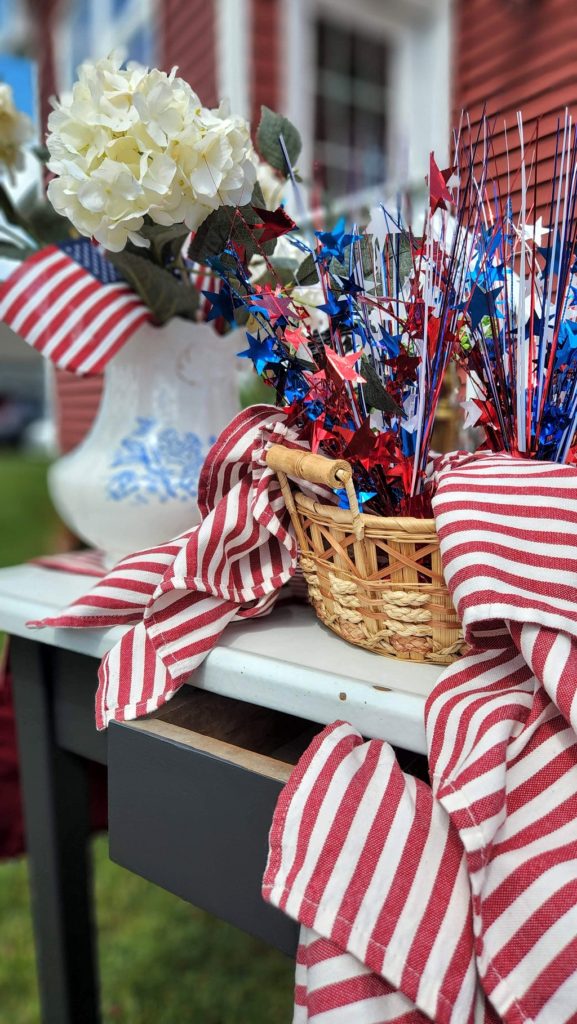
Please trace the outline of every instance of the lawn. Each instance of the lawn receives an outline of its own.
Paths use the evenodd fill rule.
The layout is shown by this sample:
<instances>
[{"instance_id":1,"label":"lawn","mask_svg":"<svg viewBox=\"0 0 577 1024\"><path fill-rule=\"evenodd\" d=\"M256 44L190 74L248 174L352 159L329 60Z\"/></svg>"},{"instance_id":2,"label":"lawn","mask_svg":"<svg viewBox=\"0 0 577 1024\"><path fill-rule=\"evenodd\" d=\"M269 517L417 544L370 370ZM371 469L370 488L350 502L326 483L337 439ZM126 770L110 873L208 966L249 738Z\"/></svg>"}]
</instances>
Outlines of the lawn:
<instances>
[{"instance_id":1,"label":"lawn","mask_svg":"<svg viewBox=\"0 0 577 1024\"><path fill-rule=\"evenodd\" d=\"M93 841L104 1024L273 1024L289 1024L292 1012L293 964L287 958L108 861L106 837L100 836ZM22 860L0 864L0 1019L11 1024L38 1024L39 1012L36 991L26 863ZM59 527L51 510L45 484L45 464L0 451L0 566L15 563L52 548Z\"/></svg>"}]
</instances>

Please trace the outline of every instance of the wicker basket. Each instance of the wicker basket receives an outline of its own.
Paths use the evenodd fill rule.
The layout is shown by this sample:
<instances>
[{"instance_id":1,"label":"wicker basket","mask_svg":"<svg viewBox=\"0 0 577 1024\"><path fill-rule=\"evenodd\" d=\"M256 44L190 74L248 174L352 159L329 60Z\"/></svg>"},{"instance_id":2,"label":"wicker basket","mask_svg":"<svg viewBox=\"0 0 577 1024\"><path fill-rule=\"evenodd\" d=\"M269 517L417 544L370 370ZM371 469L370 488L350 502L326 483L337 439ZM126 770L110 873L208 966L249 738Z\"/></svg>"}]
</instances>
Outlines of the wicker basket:
<instances>
[{"instance_id":1,"label":"wicker basket","mask_svg":"<svg viewBox=\"0 0 577 1024\"><path fill-rule=\"evenodd\" d=\"M359 513L350 464L276 445L267 452L267 463L277 474L299 543L301 566L308 585L310 599L320 620L345 640L379 654L419 662L450 664L465 650L463 636L452 601L443 579L438 537L433 519L387 518ZM316 501L290 487L287 476L332 488L345 487L351 511Z\"/></svg>"}]
</instances>

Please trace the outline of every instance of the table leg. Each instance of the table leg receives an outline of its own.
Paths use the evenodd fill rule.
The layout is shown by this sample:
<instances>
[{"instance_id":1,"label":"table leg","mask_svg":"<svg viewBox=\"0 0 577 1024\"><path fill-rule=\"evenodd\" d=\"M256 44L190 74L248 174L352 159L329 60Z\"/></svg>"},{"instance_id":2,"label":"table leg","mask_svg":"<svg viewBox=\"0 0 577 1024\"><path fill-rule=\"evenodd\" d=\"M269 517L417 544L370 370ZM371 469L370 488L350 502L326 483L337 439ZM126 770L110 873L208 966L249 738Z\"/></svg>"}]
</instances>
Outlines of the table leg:
<instances>
[{"instance_id":1,"label":"table leg","mask_svg":"<svg viewBox=\"0 0 577 1024\"><path fill-rule=\"evenodd\" d=\"M11 644L11 660L31 889L42 1024L97 1024L100 1018L94 934L89 838L89 815L87 761L58 747L55 737L52 674L52 650L37 642L14 638Z\"/></svg>"}]
</instances>

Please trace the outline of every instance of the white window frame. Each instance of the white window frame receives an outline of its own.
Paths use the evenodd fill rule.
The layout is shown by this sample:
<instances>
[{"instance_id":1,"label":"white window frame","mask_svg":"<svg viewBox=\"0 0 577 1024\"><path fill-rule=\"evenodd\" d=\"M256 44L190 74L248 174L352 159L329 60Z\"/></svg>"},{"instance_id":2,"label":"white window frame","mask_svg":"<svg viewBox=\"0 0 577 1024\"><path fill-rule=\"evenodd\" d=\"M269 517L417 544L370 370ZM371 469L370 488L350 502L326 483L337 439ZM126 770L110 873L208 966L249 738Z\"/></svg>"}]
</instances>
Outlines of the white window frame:
<instances>
[{"instance_id":1,"label":"white window frame","mask_svg":"<svg viewBox=\"0 0 577 1024\"><path fill-rule=\"evenodd\" d=\"M31 29L29 13L27 7L22 3L17 0L13 0L12 9L8 12L9 16L4 23L0 23L0 51L3 53L11 53L16 51L29 40Z\"/></svg>"},{"instance_id":2,"label":"white window frame","mask_svg":"<svg viewBox=\"0 0 577 1024\"><path fill-rule=\"evenodd\" d=\"M158 7L156 0L131 0L126 10L119 16L113 14L113 0L90 0L90 23L89 36L87 40L86 59L99 58L123 47L141 26L153 24L152 35L156 38L155 26L157 21ZM64 5L60 19L55 32L55 52L57 85L59 91L68 90L73 83L76 70L72 65L71 57L73 36L72 23L72 4Z\"/></svg>"},{"instance_id":3,"label":"white window frame","mask_svg":"<svg viewBox=\"0 0 577 1024\"><path fill-rule=\"evenodd\" d=\"M434 149L439 164L446 167L450 146L451 81L451 0L282 0L282 37L285 41L287 56L283 66L284 76L281 86L283 112L298 126L303 138L303 150L299 163L303 176L310 179L312 168L315 108L315 22L318 17L377 35L389 43L392 56L388 148L392 157L390 178L386 186L408 185L418 191L422 190L424 175L428 172L429 154Z\"/></svg>"},{"instance_id":4,"label":"white window frame","mask_svg":"<svg viewBox=\"0 0 577 1024\"><path fill-rule=\"evenodd\" d=\"M232 112L250 120L251 116L250 61L252 35L251 0L216 0L216 74L218 99L228 100Z\"/></svg>"}]
</instances>

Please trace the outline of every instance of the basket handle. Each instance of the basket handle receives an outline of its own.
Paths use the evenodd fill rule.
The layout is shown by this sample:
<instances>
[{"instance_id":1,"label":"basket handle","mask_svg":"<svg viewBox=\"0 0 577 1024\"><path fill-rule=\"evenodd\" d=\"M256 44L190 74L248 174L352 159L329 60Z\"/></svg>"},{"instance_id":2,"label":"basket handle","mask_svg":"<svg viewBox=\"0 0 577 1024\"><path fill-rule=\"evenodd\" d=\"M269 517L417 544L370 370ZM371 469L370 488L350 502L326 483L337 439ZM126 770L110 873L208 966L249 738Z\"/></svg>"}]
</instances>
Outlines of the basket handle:
<instances>
[{"instance_id":1,"label":"basket handle","mask_svg":"<svg viewBox=\"0 0 577 1024\"><path fill-rule=\"evenodd\" d=\"M279 444L274 444L269 449L266 456L267 465L276 472L282 472L289 476L318 484L323 484L333 489L343 486L347 477L352 478L352 471L349 463L344 460L333 460L321 455L308 452L298 449L288 448Z\"/></svg>"},{"instance_id":2,"label":"basket handle","mask_svg":"<svg viewBox=\"0 0 577 1024\"><path fill-rule=\"evenodd\" d=\"M357 498L353 483L351 465L345 460L333 460L321 455L303 451L299 449L291 449L276 443L270 447L266 455L267 465L277 473L286 503L294 523L297 515L293 497L287 480L287 476L330 487L332 489L345 488L353 520L353 529L360 539L363 533L362 521L359 511ZM302 537L298 536L302 547Z\"/></svg>"}]
</instances>

